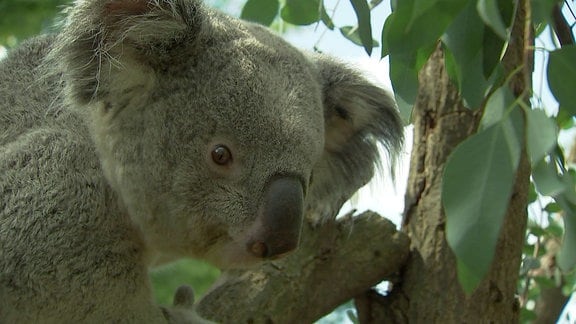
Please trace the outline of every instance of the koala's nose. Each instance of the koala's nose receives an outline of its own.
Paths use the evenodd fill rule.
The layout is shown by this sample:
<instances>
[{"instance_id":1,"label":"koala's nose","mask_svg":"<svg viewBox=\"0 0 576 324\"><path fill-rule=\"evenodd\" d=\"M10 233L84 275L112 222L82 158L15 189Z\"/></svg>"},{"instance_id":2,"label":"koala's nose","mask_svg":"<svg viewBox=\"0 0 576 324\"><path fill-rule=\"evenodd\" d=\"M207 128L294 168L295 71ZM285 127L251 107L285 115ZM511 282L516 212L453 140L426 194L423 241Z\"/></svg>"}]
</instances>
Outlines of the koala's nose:
<instances>
[{"instance_id":1,"label":"koala's nose","mask_svg":"<svg viewBox=\"0 0 576 324\"><path fill-rule=\"evenodd\" d=\"M299 243L303 216L303 189L300 181L290 177L278 177L271 180L265 192L258 217L257 223L258 227L254 232L247 245L248 251L253 255L260 258L269 258L276 257L291 251L297 248Z\"/></svg>"}]
</instances>

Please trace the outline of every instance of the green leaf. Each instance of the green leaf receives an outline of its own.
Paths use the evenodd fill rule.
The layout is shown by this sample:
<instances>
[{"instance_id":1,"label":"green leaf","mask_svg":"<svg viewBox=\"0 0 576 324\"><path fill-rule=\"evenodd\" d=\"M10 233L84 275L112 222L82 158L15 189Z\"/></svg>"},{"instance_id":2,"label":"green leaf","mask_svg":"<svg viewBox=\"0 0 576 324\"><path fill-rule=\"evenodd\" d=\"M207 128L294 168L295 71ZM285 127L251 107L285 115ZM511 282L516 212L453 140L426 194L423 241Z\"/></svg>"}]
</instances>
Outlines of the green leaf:
<instances>
[{"instance_id":1,"label":"green leaf","mask_svg":"<svg viewBox=\"0 0 576 324\"><path fill-rule=\"evenodd\" d=\"M562 211L562 210L558 204L554 202L547 204L544 209L546 212L551 213L558 213Z\"/></svg>"},{"instance_id":2,"label":"green leaf","mask_svg":"<svg viewBox=\"0 0 576 324\"><path fill-rule=\"evenodd\" d=\"M411 124L413 107L413 103L409 103L405 101L402 97L395 93L395 97L400 114L400 116L402 120L404 125L408 125Z\"/></svg>"},{"instance_id":3,"label":"green leaf","mask_svg":"<svg viewBox=\"0 0 576 324\"><path fill-rule=\"evenodd\" d=\"M564 109L560 110L559 109L556 119L557 124L561 129L565 130L574 127L575 123L575 122L574 118L570 115L568 111Z\"/></svg>"},{"instance_id":4,"label":"green leaf","mask_svg":"<svg viewBox=\"0 0 576 324\"><path fill-rule=\"evenodd\" d=\"M340 28L340 30L341 34L346 38L355 44L359 46L363 46L358 30L358 28L353 26L344 26ZM372 47L377 47L380 45L379 44L376 40L372 40Z\"/></svg>"},{"instance_id":5,"label":"green leaf","mask_svg":"<svg viewBox=\"0 0 576 324\"><path fill-rule=\"evenodd\" d=\"M541 159L536 165L532 167L532 175L537 191L541 194L545 196L556 196L560 194L566 190L566 183L562 180L558 174L555 163Z\"/></svg>"},{"instance_id":6,"label":"green leaf","mask_svg":"<svg viewBox=\"0 0 576 324\"><path fill-rule=\"evenodd\" d=\"M565 230L561 249L558 255L558 263L561 269L567 272L572 271L576 265L576 206L564 199L559 199L558 202L563 208L564 212L564 220Z\"/></svg>"},{"instance_id":7,"label":"green leaf","mask_svg":"<svg viewBox=\"0 0 576 324\"><path fill-rule=\"evenodd\" d=\"M390 70L390 77L397 100L400 96L402 102L405 102L410 108L410 113L412 106L415 102L418 92L418 72L425 63L433 51L435 46L428 48L420 48L417 53L414 53L414 60L410 62L406 62L403 57L396 54L389 54Z\"/></svg>"},{"instance_id":8,"label":"green leaf","mask_svg":"<svg viewBox=\"0 0 576 324\"><path fill-rule=\"evenodd\" d=\"M540 237L545 235L546 233L546 232L540 225L535 223L533 224L531 224L529 223L528 229L530 233L536 236Z\"/></svg>"},{"instance_id":9,"label":"green leaf","mask_svg":"<svg viewBox=\"0 0 576 324\"><path fill-rule=\"evenodd\" d=\"M550 53L547 72L550 88L560 105L560 110L567 110L568 114L572 116L576 114L576 77L576 49L575 45L563 47Z\"/></svg>"},{"instance_id":10,"label":"green leaf","mask_svg":"<svg viewBox=\"0 0 576 324\"><path fill-rule=\"evenodd\" d=\"M547 116L543 110L529 110L526 112L527 124L527 148L531 161L532 166L534 166L549 153L555 148L558 132L557 126L553 120Z\"/></svg>"},{"instance_id":11,"label":"green leaf","mask_svg":"<svg viewBox=\"0 0 576 324\"><path fill-rule=\"evenodd\" d=\"M484 76L484 60L483 56L484 34L485 27L477 12L473 2L470 2L455 18L442 37L443 42L453 55L455 61L458 80L458 85L463 98L467 106L473 108L477 108L481 106L485 96L486 90L490 85Z\"/></svg>"},{"instance_id":12,"label":"green leaf","mask_svg":"<svg viewBox=\"0 0 576 324\"><path fill-rule=\"evenodd\" d=\"M428 48L434 45L452 21L469 0L404 0L398 1L394 12L388 17L384 26L383 35L385 47L383 51L389 51L398 55L399 59L404 60L408 65L412 65L415 59L414 55L422 48Z\"/></svg>"},{"instance_id":13,"label":"green leaf","mask_svg":"<svg viewBox=\"0 0 576 324\"><path fill-rule=\"evenodd\" d=\"M500 38L504 40L507 39L507 28L504 22L500 13L499 7L498 0L478 0L476 8L480 16L486 25L490 27Z\"/></svg>"},{"instance_id":14,"label":"green leaf","mask_svg":"<svg viewBox=\"0 0 576 324\"><path fill-rule=\"evenodd\" d=\"M240 17L245 20L259 23L263 25L267 26L271 25L278 13L279 8L279 4L278 0L248 0L245 4L242 10Z\"/></svg>"},{"instance_id":15,"label":"green leaf","mask_svg":"<svg viewBox=\"0 0 576 324\"><path fill-rule=\"evenodd\" d=\"M460 84L459 77L459 69L455 59L454 56L451 51L444 46L444 58L446 70L450 80L455 84Z\"/></svg>"},{"instance_id":16,"label":"green leaf","mask_svg":"<svg viewBox=\"0 0 576 324\"><path fill-rule=\"evenodd\" d=\"M535 186L533 182L531 182L530 185L528 195L528 204L532 203L536 201L538 197Z\"/></svg>"},{"instance_id":17,"label":"green leaf","mask_svg":"<svg viewBox=\"0 0 576 324\"><path fill-rule=\"evenodd\" d=\"M371 19L370 8L366 0L350 0L357 17L358 23L358 27L359 37L364 48L368 55L371 55L373 47L372 31L371 26Z\"/></svg>"},{"instance_id":18,"label":"green leaf","mask_svg":"<svg viewBox=\"0 0 576 324\"><path fill-rule=\"evenodd\" d=\"M321 17L321 5L320 0L286 0L285 4L281 10L281 16L283 20L289 23L296 25L308 25L319 21Z\"/></svg>"},{"instance_id":19,"label":"green leaf","mask_svg":"<svg viewBox=\"0 0 576 324\"><path fill-rule=\"evenodd\" d=\"M515 103L515 99L510 89L506 86L502 86L492 93L488 99L486 103L485 109L480 124L480 129L485 129L502 121L506 117L507 119L508 112L513 108Z\"/></svg>"},{"instance_id":20,"label":"green leaf","mask_svg":"<svg viewBox=\"0 0 576 324\"><path fill-rule=\"evenodd\" d=\"M392 84L396 97L401 97L403 101L412 106L415 102L418 91L418 73L413 66L409 66L395 55L390 55L390 76Z\"/></svg>"},{"instance_id":21,"label":"green leaf","mask_svg":"<svg viewBox=\"0 0 576 324\"><path fill-rule=\"evenodd\" d=\"M562 225L561 225L557 222L556 218L551 215L548 215L548 220L549 224L547 228L546 227L546 232L551 236L556 238L560 238L562 237L564 233L564 229ZM559 207L562 208L562 206Z\"/></svg>"},{"instance_id":22,"label":"green leaf","mask_svg":"<svg viewBox=\"0 0 576 324\"><path fill-rule=\"evenodd\" d=\"M485 27L483 37L482 55L483 63L483 72L484 78L489 79L500 62L504 47L505 41L500 38L489 28Z\"/></svg>"},{"instance_id":23,"label":"green leaf","mask_svg":"<svg viewBox=\"0 0 576 324\"><path fill-rule=\"evenodd\" d=\"M462 262L458 258L457 263L457 274L461 285L465 292L469 294L475 289L477 285L480 280L474 270L470 268L467 264Z\"/></svg>"},{"instance_id":24,"label":"green leaf","mask_svg":"<svg viewBox=\"0 0 576 324\"><path fill-rule=\"evenodd\" d=\"M467 293L471 293L488 271L494 255L494 251L512 190L523 141L523 118L519 109L515 109L509 116L498 123L470 137L458 146L448 159L443 177L442 190L442 200L446 215L446 234L448 243L458 259L459 280Z\"/></svg>"},{"instance_id":25,"label":"green leaf","mask_svg":"<svg viewBox=\"0 0 576 324\"><path fill-rule=\"evenodd\" d=\"M331 30L332 30L336 27L335 26L331 18L326 11L324 6L322 5L321 17L321 21L323 22L325 26Z\"/></svg>"},{"instance_id":26,"label":"green leaf","mask_svg":"<svg viewBox=\"0 0 576 324\"><path fill-rule=\"evenodd\" d=\"M531 0L532 19L535 25L543 24L547 24L551 17L553 6L558 3L561 3L561 0Z\"/></svg>"}]
</instances>

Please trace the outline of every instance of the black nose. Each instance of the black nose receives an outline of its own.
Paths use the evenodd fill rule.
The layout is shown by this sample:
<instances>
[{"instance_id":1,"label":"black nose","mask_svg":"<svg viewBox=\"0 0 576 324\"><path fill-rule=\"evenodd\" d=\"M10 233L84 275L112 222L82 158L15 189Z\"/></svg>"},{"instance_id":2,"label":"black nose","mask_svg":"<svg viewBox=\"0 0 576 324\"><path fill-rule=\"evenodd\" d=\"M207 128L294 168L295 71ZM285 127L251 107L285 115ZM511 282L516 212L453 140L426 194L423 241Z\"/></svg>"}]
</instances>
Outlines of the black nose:
<instances>
[{"instance_id":1,"label":"black nose","mask_svg":"<svg viewBox=\"0 0 576 324\"><path fill-rule=\"evenodd\" d=\"M257 222L261 224L249 241L247 245L248 251L253 255L260 258L270 258L282 255L297 248L299 243L303 216L303 189L300 181L294 178L288 177L279 177L272 180L266 189L260 211L258 217L261 219Z\"/></svg>"}]
</instances>

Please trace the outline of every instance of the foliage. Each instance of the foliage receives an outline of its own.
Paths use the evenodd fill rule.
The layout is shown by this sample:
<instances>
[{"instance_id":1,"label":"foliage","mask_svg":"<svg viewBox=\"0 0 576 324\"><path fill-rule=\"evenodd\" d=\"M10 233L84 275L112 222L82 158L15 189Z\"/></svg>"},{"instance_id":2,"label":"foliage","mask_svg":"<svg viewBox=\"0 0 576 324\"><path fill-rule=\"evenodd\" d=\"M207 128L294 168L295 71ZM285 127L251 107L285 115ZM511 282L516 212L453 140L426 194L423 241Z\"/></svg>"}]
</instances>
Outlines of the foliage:
<instances>
[{"instance_id":1,"label":"foliage","mask_svg":"<svg viewBox=\"0 0 576 324\"><path fill-rule=\"evenodd\" d=\"M541 215L545 221L545 225L540 224L543 222L530 221L526 239L527 243L524 248L523 253L523 262L520 270L519 291L522 304L527 305L522 311L521 318L522 322L527 322L536 319L537 315L533 309L543 289L557 287L561 287L564 295L569 296L576 290L576 272L564 273L558 268L554 266L555 256L558 252L564 231L563 225L559 224L561 208L557 203L551 202L545 205L541 205L541 199L533 203L534 207L540 209Z\"/></svg>"},{"instance_id":2,"label":"foliage","mask_svg":"<svg viewBox=\"0 0 576 324\"><path fill-rule=\"evenodd\" d=\"M196 260L185 259L153 270L151 274L151 278L154 289L155 300L160 304L167 305L171 305L174 293L179 286L185 284L193 287L195 294L195 298L198 298L206 292L219 276L219 271L209 264Z\"/></svg>"},{"instance_id":3,"label":"foliage","mask_svg":"<svg viewBox=\"0 0 576 324\"><path fill-rule=\"evenodd\" d=\"M3 0L0 4L0 44L11 46L15 46L18 41L29 37L50 29L53 25L54 17L61 11L63 6L71 2L71 0L46 0L42 1L32 0L17 1L11 0Z\"/></svg>"}]
</instances>

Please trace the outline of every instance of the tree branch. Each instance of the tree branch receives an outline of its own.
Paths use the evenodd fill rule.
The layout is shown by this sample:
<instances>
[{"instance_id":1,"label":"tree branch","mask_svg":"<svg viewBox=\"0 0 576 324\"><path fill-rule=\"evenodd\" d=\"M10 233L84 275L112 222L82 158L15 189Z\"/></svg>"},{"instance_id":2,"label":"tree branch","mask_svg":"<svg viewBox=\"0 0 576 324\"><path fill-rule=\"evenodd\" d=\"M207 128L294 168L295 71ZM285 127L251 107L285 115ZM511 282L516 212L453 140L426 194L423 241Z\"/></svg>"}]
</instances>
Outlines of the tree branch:
<instances>
[{"instance_id":1,"label":"tree branch","mask_svg":"<svg viewBox=\"0 0 576 324\"><path fill-rule=\"evenodd\" d=\"M239 271L226 273L210 292L199 302L198 311L203 317L220 322L253 322L258 323L269 322L280 323L313 322L339 305L359 295L384 280L393 278L404 264L408 256L409 239L404 234L397 231L395 225L388 220L372 212L366 212L356 217L348 216L315 228L309 224L304 226L301 246L296 252L284 259L266 264L257 269L249 271Z\"/></svg>"}]
</instances>

